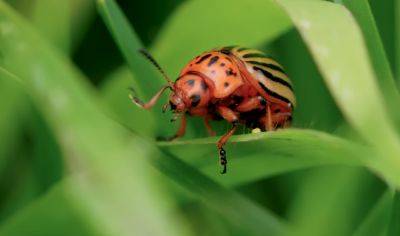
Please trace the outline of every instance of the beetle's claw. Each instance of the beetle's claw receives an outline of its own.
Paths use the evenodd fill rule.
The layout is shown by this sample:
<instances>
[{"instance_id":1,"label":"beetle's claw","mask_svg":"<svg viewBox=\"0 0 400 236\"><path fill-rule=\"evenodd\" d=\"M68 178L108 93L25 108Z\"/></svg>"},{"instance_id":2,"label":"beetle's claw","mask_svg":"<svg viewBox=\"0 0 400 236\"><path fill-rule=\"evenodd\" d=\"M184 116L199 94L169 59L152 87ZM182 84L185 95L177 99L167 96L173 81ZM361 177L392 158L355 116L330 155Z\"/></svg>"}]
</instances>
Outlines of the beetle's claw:
<instances>
[{"instance_id":1,"label":"beetle's claw","mask_svg":"<svg viewBox=\"0 0 400 236\"><path fill-rule=\"evenodd\" d=\"M219 173L224 174L227 172L227 165L226 152L222 147L219 152L220 158L220 163L222 166L222 171Z\"/></svg>"},{"instance_id":2,"label":"beetle's claw","mask_svg":"<svg viewBox=\"0 0 400 236\"><path fill-rule=\"evenodd\" d=\"M130 99L132 102L133 103L138 106L142 108L143 106L143 102L135 95L137 94L134 88L132 87L127 88L132 92L128 95Z\"/></svg>"}]
</instances>

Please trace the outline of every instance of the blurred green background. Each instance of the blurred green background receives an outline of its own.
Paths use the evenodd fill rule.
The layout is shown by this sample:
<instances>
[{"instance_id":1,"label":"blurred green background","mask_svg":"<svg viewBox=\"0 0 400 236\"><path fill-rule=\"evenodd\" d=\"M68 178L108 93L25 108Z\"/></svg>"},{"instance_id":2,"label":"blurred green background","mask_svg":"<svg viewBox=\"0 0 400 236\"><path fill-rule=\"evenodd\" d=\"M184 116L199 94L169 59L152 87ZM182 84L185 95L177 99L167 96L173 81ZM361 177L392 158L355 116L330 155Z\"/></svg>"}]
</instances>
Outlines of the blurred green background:
<instances>
[{"instance_id":1,"label":"blurred green background","mask_svg":"<svg viewBox=\"0 0 400 236\"><path fill-rule=\"evenodd\" d=\"M344 0L330 1L308 0L150 0L146 1L80 0L7 0L0 3L0 235L325 235L400 235L400 199L397 192L400 188L400 118L399 105L400 57L399 42L400 6L398 0ZM203 51L216 47L233 44L261 49L278 60L286 69L293 82L298 102L292 129L263 134L251 134L243 128L227 147L229 167L227 176L220 176L214 138L207 138L200 119L190 118L187 135L181 140L170 143L156 142L154 137L171 135L178 126L169 122L171 113L161 114L162 101L152 112L138 110L128 99L128 88L132 86L147 100L164 82L155 69L136 53L138 48L147 47L171 77L176 77L185 63ZM224 122L212 122L213 126L221 135L230 127Z\"/></svg>"}]
</instances>

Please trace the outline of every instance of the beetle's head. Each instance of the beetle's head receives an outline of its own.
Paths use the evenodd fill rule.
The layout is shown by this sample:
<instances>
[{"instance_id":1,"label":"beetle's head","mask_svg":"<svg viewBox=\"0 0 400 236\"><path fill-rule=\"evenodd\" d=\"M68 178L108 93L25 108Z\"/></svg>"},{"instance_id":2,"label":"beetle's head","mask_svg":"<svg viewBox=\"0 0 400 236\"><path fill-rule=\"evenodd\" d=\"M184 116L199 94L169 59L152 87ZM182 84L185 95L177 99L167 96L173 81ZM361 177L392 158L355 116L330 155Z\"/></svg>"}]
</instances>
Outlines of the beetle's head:
<instances>
[{"instance_id":1,"label":"beetle's head","mask_svg":"<svg viewBox=\"0 0 400 236\"><path fill-rule=\"evenodd\" d=\"M171 94L169 99L169 103L171 110L175 113L181 113L185 111L186 109L186 105L184 101L183 93L178 90L174 90Z\"/></svg>"}]
</instances>

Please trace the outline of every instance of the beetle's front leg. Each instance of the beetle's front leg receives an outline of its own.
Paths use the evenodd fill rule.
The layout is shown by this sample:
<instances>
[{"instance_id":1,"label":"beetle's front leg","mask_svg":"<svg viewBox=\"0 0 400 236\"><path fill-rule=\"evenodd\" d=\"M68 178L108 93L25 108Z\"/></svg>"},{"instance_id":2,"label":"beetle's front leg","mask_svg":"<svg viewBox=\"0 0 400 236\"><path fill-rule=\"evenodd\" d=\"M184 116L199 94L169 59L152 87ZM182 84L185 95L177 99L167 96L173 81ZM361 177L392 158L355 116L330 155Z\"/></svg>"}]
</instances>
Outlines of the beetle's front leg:
<instances>
[{"instance_id":1,"label":"beetle's front leg","mask_svg":"<svg viewBox=\"0 0 400 236\"><path fill-rule=\"evenodd\" d=\"M133 92L133 96L131 93L129 96L132 102L138 106L144 109L149 109L155 105L158 100L161 96L164 91L168 88L170 88L170 85L165 85L146 103L145 103L135 95L135 91L131 88L129 89Z\"/></svg>"},{"instance_id":2,"label":"beetle's front leg","mask_svg":"<svg viewBox=\"0 0 400 236\"><path fill-rule=\"evenodd\" d=\"M229 139L235 132L239 123L239 121L238 117L235 113L235 112L225 106L218 106L217 108L217 112L226 120L231 123L232 123L232 128L225 134L221 137L217 143L217 147L219 151L220 164L221 164L223 168L221 172L221 174L225 174L226 173L227 165L226 152L223 147Z\"/></svg>"},{"instance_id":3,"label":"beetle's front leg","mask_svg":"<svg viewBox=\"0 0 400 236\"><path fill-rule=\"evenodd\" d=\"M186 118L185 114L182 114L181 119L180 126L176 134L170 137L158 137L157 140L162 141L172 141L178 138L183 136L185 134L186 128Z\"/></svg>"}]
</instances>

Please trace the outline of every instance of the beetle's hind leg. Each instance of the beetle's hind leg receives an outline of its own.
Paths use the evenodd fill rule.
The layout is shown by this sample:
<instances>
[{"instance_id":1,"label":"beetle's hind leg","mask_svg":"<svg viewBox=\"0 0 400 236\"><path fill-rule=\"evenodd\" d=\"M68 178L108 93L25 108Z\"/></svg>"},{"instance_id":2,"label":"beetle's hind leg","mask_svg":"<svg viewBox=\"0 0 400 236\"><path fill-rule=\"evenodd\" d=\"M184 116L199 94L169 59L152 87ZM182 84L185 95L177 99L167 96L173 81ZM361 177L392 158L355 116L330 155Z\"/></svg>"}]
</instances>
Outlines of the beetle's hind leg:
<instances>
[{"instance_id":1,"label":"beetle's hind leg","mask_svg":"<svg viewBox=\"0 0 400 236\"><path fill-rule=\"evenodd\" d=\"M275 130L279 128L285 128L289 127L292 119L291 113L290 112L286 112L276 111L272 113L270 108L267 105L267 112L265 116L261 117L259 122L261 127L260 128L261 130L266 131L271 131Z\"/></svg>"}]
</instances>

